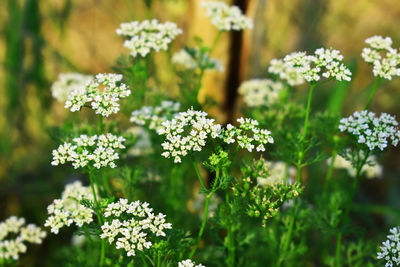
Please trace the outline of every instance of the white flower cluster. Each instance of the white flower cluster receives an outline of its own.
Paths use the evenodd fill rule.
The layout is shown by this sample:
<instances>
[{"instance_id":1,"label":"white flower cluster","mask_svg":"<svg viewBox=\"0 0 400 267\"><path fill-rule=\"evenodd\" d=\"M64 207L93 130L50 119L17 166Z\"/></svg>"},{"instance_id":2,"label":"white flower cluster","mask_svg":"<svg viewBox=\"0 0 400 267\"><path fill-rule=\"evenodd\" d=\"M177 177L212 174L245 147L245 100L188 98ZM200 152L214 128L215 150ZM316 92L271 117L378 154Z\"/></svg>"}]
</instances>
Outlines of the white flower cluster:
<instances>
[{"instance_id":1,"label":"white flower cluster","mask_svg":"<svg viewBox=\"0 0 400 267\"><path fill-rule=\"evenodd\" d=\"M91 107L96 113L106 117L119 111L119 99L129 96L131 92L128 86L121 82L123 76L119 74L106 73L108 74L97 74L96 77L88 82L85 87L80 87L70 93L68 99L65 103L65 108L70 108L71 112L79 111L86 103L91 102Z\"/></svg>"},{"instance_id":2,"label":"white flower cluster","mask_svg":"<svg viewBox=\"0 0 400 267\"><path fill-rule=\"evenodd\" d=\"M174 54L171 59L172 63L185 70L195 70L199 68L221 71L222 73L223 69L222 63L218 59L210 58L209 53L202 53L196 49L192 48L182 49Z\"/></svg>"},{"instance_id":3,"label":"white flower cluster","mask_svg":"<svg viewBox=\"0 0 400 267\"><path fill-rule=\"evenodd\" d=\"M272 80L268 79L250 79L252 80L245 81L241 84L238 91L242 95L247 106L251 107L268 106L275 103L279 100L279 93L285 88L281 82L276 82Z\"/></svg>"},{"instance_id":4,"label":"white flower cluster","mask_svg":"<svg viewBox=\"0 0 400 267\"><path fill-rule=\"evenodd\" d=\"M143 106L140 110L136 110L131 113L130 121L138 125L148 125L149 129L156 130L160 128L162 123L167 120L172 118L180 109L180 103L171 101L162 101L160 106L153 107L151 106Z\"/></svg>"},{"instance_id":5,"label":"white flower cluster","mask_svg":"<svg viewBox=\"0 0 400 267\"><path fill-rule=\"evenodd\" d=\"M368 164L364 165L361 170L361 174L365 175L366 177L371 179L374 178L378 178L382 177L383 173L383 169L381 165L377 163L377 158L373 155L368 157L367 162ZM337 155L335 159L334 166L334 167L338 169L342 169L346 170L349 175L354 178L356 175L356 171L354 167L352 165L350 161L339 155ZM332 159L330 157L327 161L327 164L330 165Z\"/></svg>"},{"instance_id":6,"label":"white flower cluster","mask_svg":"<svg viewBox=\"0 0 400 267\"><path fill-rule=\"evenodd\" d=\"M127 152L128 155L137 157L140 156L146 156L153 152L154 149L152 145L151 139L149 133L144 127L140 126L135 126L128 129L127 128L126 134L130 135L134 138L135 142L133 146L131 146Z\"/></svg>"},{"instance_id":7,"label":"white flower cluster","mask_svg":"<svg viewBox=\"0 0 400 267\"><path fill-rule=\"evenodd\" d=\"M64 102L68 100L68 97L71 92L76 90L82 87L85 87L86 85L93 77L92 75L85 75L78 73L74 73L70 72L72 73L60 73L58 76L58 80L52 84L51 88L52 96L57 100L61 102Z\"/></svg>"},{"instance_id":8,"label":"white flower cluster","mask_svg":"<svg viewBox=\"0 0 400 267\"><path fill-rule=\"evenodd\" d=\"M253 28L253 24L252 20L244 15L243 14L239 7L235 6L228 6L225 2L201 2L202 7L206 9L206 15L211 19L211 23L216 26L219 31L227 31L236 30L236 31Z\"/></svg>"},{"instance_id":9,"label":"white flower cluster","mask_svg":"<svg viewBox=\"0 0 400 267\"><path fill-rule=\"evenodd\" d=\"M186 260L184 260L178 263L178 267L205 267L204 265L200 264L196 265L195 262L191 261L193 260L188 259Z\"/></svg>"},{"instance_id":10,"label":"white flower cluster","mask_svg":"<svg viewBox=\"0 0 400 267\"><path fill-rule=\"evenodd\" d=\"M229 144L237 142L240 147L246 149L251 153L256 146L256 151L265 151L265 144L273 143L274 141L271 135L271 132L265 129L261 129L257 126L259 125L258 121L248 118L240 118L236 120L240 124L238 128L230 124L227 125L226 129L223 130L221 136L224 142Z\"/></svg>"},{"instance_id":11,"label":"white flower cluster","mask_svg":"<svg viewBox=\"0 0 400 267\"><path fill-rule=\"evenodd\" d=\"M53 158L52 165L55 166L68 162L72 162L72 164L75 169L87 166L89 163L98 169L102 167L109 167L114 168L116 167L115 160L119 159L119 156L116 150L125 148L122 142L125 142L125 138L116 136L109 133L98 136L96 135L93 136L81 135L77 138L73 138L72 142L67 142L61 145L55 150L52 151Z\"/></svg>"},{"instance_id":12,"label":"white flower cluster","mask_svg":"<svg viewBox=\"0 0 400 267\"><path fill-rule=\"evenodd\" d=\"M368 63L373 65L373 74L378 77L386 79L391 80L393 76L400 76L400 52L396 49L392 48L392 40L389 36L384 38L381 36L372 36L364 41L370 46L363 48L361 56Z\"/></svg>"},{"instance_id":13,"label":"white flower cluster","mask_svg":"<svg viewBox=\"0 0 400 267\"><path fill-rule=\"evenodd\" d=\"M159 135L164 135L166 139L162 144L164 151L161 155L167 158L173 157L175 163L181 163L181 156L186 156L191 151L201 151L206 144L206 139L210 136L213 138L217 138L221 131L221 125L214 123L214 119L207 118L208 113L201 111L197 111L190 109L187 111L178 113L172 120L168 120L162 123L162 126L157 131Z\"/></svg>"},{"instance_id":14,"label":"white flower cluster","mask_svg":"<svg viewBox=\"0 0 400 267\"><path fill-rule=\"evenodd\" d=\"M257 184L263 187L284 183L286 179L286 181L291 182L295 180L296 174L296 169L292 166L288 166L285 162L281 161L268 161L261 159L263 162L263 167L267 171L261 172L259 177L257 177Z\"/></svg>"},{"instance_id":15,"label":"white flower cluster","mask_svg":"<svg viewBox=\"0 0 400 267\"><path fill-rule=\"evenodd\" d=\"M378 148L382 150L387 147L388 143L388 139L390 139L392 145L396 147L400 139L400 132L398 128L398 123L395 118L395 117L386 113L382 113L380 117L376 117L375 113L364 110L360 112L355 112L347 118L340 119L339 129L343 132L347 132L353 135L358 139L358 143L365 144L371 150Z\"/></svg>"},{"instance_id":16,"label":"white flower cluster","mask_svg":"<svg viewBox=\"0 0 400 267\"><path fill-rule=\"evenodd\" d=\"M166 223L165 215L161 214L155 215L152 208L149 208L149 203L137 201L129 203L127 199L120 199L119 201L109 204L105 210L104 216L110 219L111 222L106 222L101 226L102 232L99 238L108 239L110 244L115 241L116 248L126 250L128 256L135 256L135 250L143 251L144 248L149 249L152 245L150 238L151 233L157 237L166 235L164 231L166 229L171 229L172 227L170 223Z\"/></svg>"},{"instance_id":17,"label":"white flower cluster","mask_svg":"<svg viewBox=\"0 0 400 267\"><path fill-rule=\"evenodd\" d=\"M25 242L36 244L41 244L43 239L46 237L46 232L42 231L41 228L33 224L25 225L25 218L19 218L15 216L11 216L3 222L0 222L0 262L7 261L11 259L18 260L21 253L25 253L27 249Z\"/></svg>"},{"instance_id":18,"label":"white flower cluster","mask_svg":"<svg viewBox=\"0 0 400 267\"><path fill-rule=\"evenodd\" d=\"M178 28L176 24L172 22L160 23L158 20L154 19L152 20L145 20L141 22L136 21L125 23L120 24L120 28L116 30L117 34L123 36L128 39L124 41L124 47L128 48L131 52L131 56L135 57L139 54L140 56L144 57L148 54L153 50L157 52L161 50L167 51L168 45L180 34L182 33L182 30Z\"/></svg>"},{"instance_id":19,"label":"white flower cluster","mask_svg":"<svg viewBox=\"0 0 400 267\"><path fill-rule=\"evenodd\" d=\"M339 81L350 81L352 75L349 69L342 63L343 57L339 50L320 48L314 52L314 55L307 55L306 52L294 52L286 56L282 59L275 59L271 60L268 70L271 73L278 75L282 79L288 82L292 86L303 84L304 81L311 82L318 82L322 77L335 79Z\"/></svg>"},{"instance_id":20,"label":"white flower cluster","mask_svg":"<svg viewBox=\"0 0 400 267\"><path fill-rule=\"evenodd\" d=\"M380 246L380 252L377 253L377 259L383 259L386 261L385 266L386 267L400 266L400 229L399 227L395 227L391 229L390 228L390 233L392 233L387 236L387 241L382 242L382 246Z\"/></svg>"},{"instance_id":21,"label":"white flower cluster","mask_svg":"<svg viewBox=\"0 0 400 267\"><path fill-rule=\"evenodd\" d=\"M67 185L66 186L62 194L61 199L55 199L47 208L49 216L45 222L45 226L51 228L51 233L58 234L60 228L67 226L69 227L73 222L79 227L86 223L89 223L93 221L93 209L88 208L81 204L81 200L86 200L93 201L93 195L91 190L89 186L83 186L79 180L75 182Z\"/></svg>"}]
</instances>

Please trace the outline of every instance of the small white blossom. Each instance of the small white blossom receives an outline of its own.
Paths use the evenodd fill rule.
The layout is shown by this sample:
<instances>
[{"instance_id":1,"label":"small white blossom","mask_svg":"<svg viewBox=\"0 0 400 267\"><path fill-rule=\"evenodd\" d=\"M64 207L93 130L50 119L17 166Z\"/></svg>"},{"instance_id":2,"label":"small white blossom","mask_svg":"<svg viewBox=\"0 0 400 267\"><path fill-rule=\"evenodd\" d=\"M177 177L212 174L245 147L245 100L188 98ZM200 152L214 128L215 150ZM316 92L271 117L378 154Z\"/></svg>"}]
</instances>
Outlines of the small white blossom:
<instances>
[{"instance_id":1,"label":"small white blossom","mask_svg":"<svg viewBox=\"0 0 400 267\"><path fill-rule=\"evenodd\" d=\"M161 214L155 215L152 208L149 208L149 203L137 201L129 203L127 199L120 199L119 201L109 204L105 210L104 216L108 219L101 227L102 231L100 238L108 240L110 244L115 243L117 249L124 249L127 253L128 256L136 256L136 250L143 251L145 248L148 249L152 246L152 241L154 242L156 237L166 237L164 230L172 228L171 224L166 222L165 215Z\"/></svg>"},{"instance_id":2,"label":"small white blossom","mask_svg":"<svg viewBox=\"0 0 400 267\"><path fill-rule=\"evenodd\" d=\"M65 108L69 108L72 112L79 111L86 103L91 103L91 107L95 112L97 114L106 117L119 111L119 99L129 96L131 92L127 85L121 82L123 76L119 74L113 74L110 73L106 74L97 74L95 79L89 80L85 87L80 87L70 93L68 99L65 103Z\"/></svg>"},{"instance_id":3,"label":"small white blossom","mask_svg":"<svg viewBox=\"0 0 400 267\"><path fill-rule=\"evenodd\" d=\"M138 55L144 57L148 54L153 50L157 52L161 50L167 51L168 45L180 34L182 33L182 30L178 28L176 24L172 22L161 23L154 19L152 20L145 20L141 22L136 21L125 23L120 24L120 28L116 30L117 34L123 36L128 39L124 41L124 47L128 48L131 52L131 56L135 57Z\"/></svg>"},{"instance_id":4,"label":"small white blossom","mask_svg":"<svg viewBox=\"0 0 400 267\"><path fill-rule=\"evenodd\" d=\"M180 163L182 157L193 151L201 151L206 144L208 137L216 138L219 134L221 130L221 125L214 123L214 119L207 118L208 113L201 111L195 111L191 109L187 111L178 113L172 120L168 120L162 123L162 126L157 131L159 135L164 135L166 139L162 144L164 151L161 155L167 158L173 157L175 163Z\"/></svg>"},{"instance_id":5,"label":"small white blossom","mask_svg":"<svg viewBox=\"0 0 400 267\"><path fill-rule=\"evenodd\" d=\"M244 15L243 14L239 7L235 6L229 6L225 3L216 1L217 2L202 2L201 5L206 11L206 15L211 19L211 23L216 26L219 31L229 31L234 30L238 31L246 29L250 29L253 28L253 24L252 20Z\"/></svg>"},{"instance_id":6,"label":"small white blossom","mask_svg":"<svg viewBox=\"0 0 400 267\"><path fill-rule=\"evenodd\" d=\"M192 48L187 48L179 51L174 54L171 59L172 63L176 65L180 68L184 70L195 70L199 68L206 70L208 69L212 70L216 70L222 72L223 68L222 64L219 60L211 58L207 52L202 53L196 49Z\"/></svg>"},{"instance_id":7,"label":"small white blossom","mask_svg":"<svg viewBox=\"0 0 400 267\"><path fill-rule=\"evenodd\" d=\"M365 61L373 66L373 72L374 76L389 80L391 80L393 76L400 76L400 54L397 49L391 48L392 42L392 38L388 37L383 38L382 36L374 36L366 39L365 41L370 47L363 48L361 56Z\"/></svg>"},{"instance_id":8,"label":"small white blossom","mask_svg":"<svg viewBox=\"0 0 400 267\"><path fill-rule=\"evenodd\" d=\"M350 117L341 119L339 127L340 131L349 133L355 137L358 141L358 143L364 144L371 150L378 148L382 150L387 147L390 139L392 146L397 146L400 139L400 132L398 128L398 123L395 118L395 117L386 113L382 113L380 117L376 117L375 113L364 110L360 112L355 112Z\"/></svg>"},{"instance_id":9,"label":"small white blossom","mask_svg":"<svg viewBox=\"0 0 400 267\"><path fill-rule=\"evenodd\" d=\"M374 178L381 178L383 174L383 170L382 166L378 163L376 158L373 154L372 156L369 156L367 160L367 164L364 165L361 170L361 174L366 176L366 177L371 179ZM335 159L334 166L334 168L346 170L349 175L354 178L356 175L356 171L354 167L352 165L351 161L350 161L339 155L337 155ZM330 157L327 161L328 166L330 164L332 159Z\"/></svg>"},{"instance_id":10,"label":"small white blossom","mask_svg":"<svg viewBox=\"0 0 400 267\"><path fill-rule=\"evenodd\" d=\"M46 232L42 231L41 228L33 224L25 225L25 218L19 218L15 216L11 216L3 222L0 222L0 263L4 260L8 261L9 259L18 260L21 253L25 253L27 249L25 242L30 243L37 244L41 244L43 239L46 237Z\"/></svg>"},{"instance_id":11,"label":"small white blossom","mask_svg":"<svg viewBox=\"0 0 400 267\"><path fill-rule=\"evenodd\" d=\"M120 158L116 150L126 148L123 144L125 142L125 138L116 136L109 133L98 136L96 135L92 136L82 135L73 139L71 143L66 142L66 143L60 145L57 149L52 151L53 159L51 163L54 166L71 162L75 169L84 167L90 164L99 169L102 167L107 167L116 168L115 161Z\"/></svg>"},{"instance_id":12,"label":"small white blossom","mask_svg":"<svg viewBox=\"0 0 400 267\"><path fill-rule=\"evenodd\" d=\"M292 166L288 166L288 164L282 161L267 161L263 159L259 159L263 161L263 167L264 171L260 171L259 175L257 178L257 184L263 187L284 183L285 181L290 182L294 182L296 175L296 169Z\"/></svg>"},{"instance_id":13,"label":"small white blossom","mask_svg":"<svg viewBox=\"0 0 400 267\"><path fill-rule=\"evenodd\" d=\"M400 266L400 229L399 227L395 227L391 229L390 228L390 233L392 233L387 236L387 241L382 242L382 245L380 246L380 250L377 254L377 259L383 259L386 261L385 266L386 267Z\"/></svg>"},{"instance_id":14,"label":"small white blossom","mask_svg":"<svg viewBox=\"0 0 400 267\"><path fill-rule=\"evenodd\" d=\"M136 110L131 113L130 121L138 125L148 125L149 129L156 130L160 128L162 123L176 115L180 108L180 103L171 101L162 101L160 106L153 107L151 106L143 106L140 110Z\"/></svg>"},{"instance_id":15,"label":"small white blossom","mask_svg":"<svg viewBox=\"0 0 400 267\"><path fill-rule=\"evenodd\" d=\"M352 75L349 69L342 63L343 57L338 50L330 49L320 48L315 51L313 55L309 55L305 52L294 52L285 56L283 59L275 59L271 60L270 66L268 69L269 72L277 75L283 80L285 80L288 84L292 86L301 84L305 81L310 82L317 82L322 78L332 78L338 81L350 81Z\"/></svg>"},{"instance_id":16,"label":"small white blossom","mask_svg":"<svg viewBox=\"0 0 400 267\"><path fill-rule=\"evenodd\" d=\"M78 73L60 73L58 76L58 80L52 84L51 89L52 96L57 100L61 102L64 102L68 100L68 97L71 92L76 90L81 87L85 87L86 85L93 77L92 75L85 75Z\"/></svg>"},{"instance_id":17,"label":"small white blossom","mask_svg":"<svg viewBox=\"0 0 400 267\"><path fill-rule=\"evenodd\" d=\"M247 106L252 107L264 106L268 106L275 103L279 100L279 93L285 88L281 82L275 82L269 79L252 79L242 83L239 88L238 92L242 95L245 102Z\"/></svg>"},{"instance_id":18,"label":"small white blossom","mask_svg":"<svg viewBox=\"0 0 400 267\"><path fill-rule=\"evenodd\" d=\"M86 207L79 202L82 200L94 201L93 194L89 186L83 186L79 180L73 183L66 186L62 194L61 199L55 199L47 208L49 216L45 222L45 226L51 228L51 233L58 234L60 228L65 226L69 226L74 222L79 228L84 224L89 223L93 221L93 215L94 211Z\"/></svg>"},{"instance_id":19,"label":"small white blossom","mask_svg":"<svg viewBox=\"0 0 400 267\"><path fill-rule=\"evenodd\" d=\"M227 125L226 129L222 130L221 137L224 142L229 144L237 142L240 147L249 151L249 152L253 152L254 147L257 152L261 151L265 151L265 145L269 143L273 143L274 141L271 135L271 132L265 129L260 129L258 126L258 121L252 119L246 118L240 118L236 120L240 124L238 128L230 124Z\"/></svg>"},{"instance_id":20,"label":"small white blossom","mask_svg":"<svg viewBox=\"0 0 400 267\"><path fill-rule=\"evenodd\" d=\"M196 265L196 263L189 259L185 260L184 260L178 263L178 267L205 267L204 265L200 264Z\"/></svg>"}]
</instances>

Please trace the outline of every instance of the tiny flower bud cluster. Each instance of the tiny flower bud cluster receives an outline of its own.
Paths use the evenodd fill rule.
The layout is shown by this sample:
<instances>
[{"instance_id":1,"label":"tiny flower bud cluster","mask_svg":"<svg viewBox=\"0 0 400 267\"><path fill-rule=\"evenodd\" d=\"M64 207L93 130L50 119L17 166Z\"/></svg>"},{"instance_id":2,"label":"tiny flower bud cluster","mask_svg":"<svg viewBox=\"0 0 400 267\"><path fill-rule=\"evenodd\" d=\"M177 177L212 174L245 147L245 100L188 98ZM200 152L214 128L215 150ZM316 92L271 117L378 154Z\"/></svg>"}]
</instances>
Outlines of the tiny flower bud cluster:
<instances>
[{"instance_id":1,"label":"tiny flower bud cluster","mask_svg":"<svg viewBox=\"0 0 400 267\"><path fill-rule=\"evenodd\" d=\"M371 179L375 178L379 178L382 177L383 173L383 169L381 165L377 163L377 161L376 156L372 155L373 156L369 156L367 160L367 164L364 165L361 170L361 174L366 176L366 177ZM343 157L339 155L337 155L335 159L334 166L334 167L338 169L342 169L346 170L349 175L354 178L356 175L356 171L351 162ZM330 164L332 159L330 157L327 161L328 166Z\"/></svg>"},{"instance_id":2,"label":"tiny flower bud cluster","mask_svg":"<svg viewBox=\"0 0 400 267\"><path fill-rule=\"evenodd\" d=\"M192 151L201 151L206 144L207 137L217 138L221 131L221 125L214 123L214 119L209 119L206 112L189 109L188 111L179 113L171 120L163 122L162 125L157 131L159 135L164 135L166 139L162 144L164 151L161 155L167 158L173 157L175 163L181 163L181 156L185 156Z\"/></svg>"},{"instance_id":3,"label":"tiny flower bud cluster","mask_svg":"<svg viewBox=\"0 0 400 267\"><path fill-rule=\"evenodd\" d=\"M81 200L86 200L93 201L93 195L91 190L89 186L83 186L80 181L78 181L71 184L66 185L64 192L62 194L61 199L55 199L47 208L49 216L45 222L45 226L51 228L51 233L58 234L60 228L65 226L69 227L73 223L79 227L81 227L85 224L89 223L93 221L93 209L88 208L81 204Z\"/></svg>"},{"instance_id":4,"label":"tiny flower bud cluster","mask_svg":"<svg viewBox=\"0 0 400 267\"><path fill-rule=\"evenodd\" d=\"M204 265L200 264L196 265L195 262L191 261L193 260L188 259L186 260L184 260L178 263L178 267L205 267Z\"/></svg>"},{"instance_id":5,"label":"tiny flower bud cluster","mask_svg":"<svg viewBox=\"0 0 400 267\"><path fill-rule=\"evenodd\" d=\"M229 31L234 30L238 31L246 29L250 29L253 28L253 24L252 20L244 15L243 14L239 7L235 6L229 6L223 2L202 2L201 5L206 11L206 15L211 19L211 23L216 26L219 31Z\"/></svg>"},{"instance_id":6,"label":"tiny flower bud cluster","mask_svg":"<svg viewBox=\"0 0 400 267\"><path fill-rule=\"evenodd\" d=\"M236 120L240 124L238 128L230 124L228 124L221 134L223 141L229 144L237 142L240 147L246 149L251 153L255 147L257 151L265 151L265 144L273 143L274 141L271 135L270 136L271 132L265 129L261 129L257 127L259 123L255 120L247 118L240 118Z\"/></svg>"},{"instance_id":7,"label":"tiny flower bud cluster","mask_svg":"<svg viewBox=\"0 0 400 267\"><path fill-rule=\"evenodd\" d=\"M109 73L107 74L97 74L95 78L87 83L85 87L80 87L70 93L68 99L65 103L65 108L69 108L72 112L79 111L86 103L91 102L91 107L96 113L107 118L110 115L119 111L119 99L129 96L131 92L127 85L121 82L123 76L119 74L113 74Z\"/></svg>"},{"instance_id":8,"label":"tiny flower bud cluster","mask_svg":"<svg viewBox=\"0 0 400 267\"><path fill-rule=\"evenodd\" d=\"M179 51L173 55L171 59L172 63L185 70L195 70L200 68L206 70L206 69L215 70L222 72L223 68L222 64L219 60L211 58L208 53L202 53L196 49L192 48L187 48Z\"/></svg>"},{"instance_id":9,"label":"tiny flower bud cluster","mask_svg":"<svg viewBox=\"0 0 400 267\"><path fill-rule=\"evenodd\" d=\"M342 63L343 57L338 50L331 49L319 48L314 53L314 55L307 55L306 52L294 52L284 57L284 59L273 59L268 70L271 73L279 75L280 78L287 81L289 85L293 86L302 84L304 81L311 82L318 82L321 78L321 76L325 78L331 78L340 81L350 81L352 75L349 69Z\"/></svg>"},{"instance_id":10,"label":"tiny flower bud cluster","mask_svg":"<svg viewBox=\"0 0 400 267\"><path fill-rule=\"evenodd\" d=\"M394 116L384 113L381 114L380 117L376 117L375 113L364 110L360 112L355 112L350 117L341 119L339 127L340 131L344 132L348 132L356 138L360 144L365 144L371 150L378 148L382 150L387 147L389 138L392 145L396 147L400 139L400 132L398 128L398 123Z\"/></svg>"},{"instance_id":11,"label":"tiny flower bud cluster","mask_svg":"<svg viewBox=\"0 0 400 267\"><path fill-rule=\"evenodd\" d=\"M53 159L51 163L53 167L70 161L75 169L84 167L90 164L99 169L102 167L109 167L114 168L116 167L115 160L119 159L119 156L116 150L125 148L122 142L125 142L125 138L116 136L110 133L98 136L96 135L92 136L82 135L73 139L71 143L67 142L61 145L55 150L52 151Z\"/></svg>"},{"instance_id":12,"label":"tiny flower bud cluster","mask_svg":"<svg viewBox=\"0 0 400 267\"><path fill-rule=\"evenodd\" d=\"M160 106L153 107L151 106L143 106L140 110L136 110L131 113L130 121L138 125L148 125L149 129L156 130L160 128L162 123L167 120L172 118L179 111L180 107L180 103L171 101L162 101Z\"/></svg>"},{"instance_id":13,"label":"tiny flower bud cluster","mask_svg":"<svg viewBox=\"0 0 400 267\"><path fill-rule=\"evenodd\" d=\"M52 84L51 88L52 96L57 100L61 102L64 102L68 100L68 97L71 92L76 90L79 88L87 86L85 85L94 77L91 75L85 75L78 73L62 73L58 75L58 80Z\"/></svg>"},{"instance_id":14,"label":"tiny flower bud cluster","mask_svg":"<svg viewBox=\"0 0 400 267\"><path fill-rule=\"evenodd\" d=\"M114 241L117 249L124 249L127 253L128 256L135 256L135 250L143 251L144 248L149 249L152 245L151 238L162 236L165 237L164 229L171 229L172 227L170 223L166 223L165 215L161 214L155 215L152 208L149 208L149 203L137 201L129 203L127 199L120 199L119 201L109 204L105 210L104 216L110 220L106 222L101 226L102 232L100 238L108 240L111 245Z\"/></svg>"},{"instance_id":15,"label":"tiny flower bud cluster","mask_svg":"<svg viewBox=\"0 0 400 267\"><path fill-rule=\"evenodd\" d=\"M116 30L117 34L129 39L124 42L124 47L128 48L131 52L131 56L135 57L139 54L140 56L144 57L148 54L153 50L157 52L161 50L167 51L168 45L180 34L182 33L182 30L178 28L176 24L172 22L161 23L154 19L152 20L145 20L141 22L136 21L125 23L120 24L120 28Z\"/></svg>"},{"instance_id":16,"label":"tiny flower bud cluster","mask_svg":"<svg viewBox=\"0 0 400 267\"><path fill-rule=\"evenodd\" d=\"M279 100L279 93L285 88L281 82L276 82L272 80L268 79L253 79L244 82L241 84L238 91L242 95L245 102L247 106L251 107L268 106L275 103Z\"/></svg>"},{"instance_id":17,"label":"tiny flower bud cluster","mask_svg":"<svg viewBox=\"0 0 400 267\"><path fill-rule=\"evenodd\" d=\"M370 47L363 48L361 56L365 61L373 66L373 74L378 77L386 79L391 80L393 76L400 76L400 54L397 49L392 48L392 40L389 36L384 38L381 36L373 36L364 40Z\"/></svg>"},{"instance_id":18,"label":"tiny flower bud cluster","mask_svg":"<svg viewBox=\"0 0 400 267\"><path fill-rule=\"evenodd\" d=\"M387 236L387 241L382 242L382 246L380 246L380 250L377 254L377 259L382 259L386 260L385 267L399 266L400 264L400 227L395 227L391 229L390 228L390 233L392 233Z\"/></svg>"},{"instance_id":19,"label":"tiny flower bud cluster","mask_svg":"<svg viewBox=\"0 0 400 267\"><path fill-rule=\"evenodd\" d=\"M0 262L11 260L18 260L21 253L25 253L27 249L25 242L36 244L41 244L43 239L46 237L46 232L42 231L41 228L33 224L25 225L25 218L19 218L15 216L11 216L3 222L0 222Z\"/></svg>"}]
</instances>

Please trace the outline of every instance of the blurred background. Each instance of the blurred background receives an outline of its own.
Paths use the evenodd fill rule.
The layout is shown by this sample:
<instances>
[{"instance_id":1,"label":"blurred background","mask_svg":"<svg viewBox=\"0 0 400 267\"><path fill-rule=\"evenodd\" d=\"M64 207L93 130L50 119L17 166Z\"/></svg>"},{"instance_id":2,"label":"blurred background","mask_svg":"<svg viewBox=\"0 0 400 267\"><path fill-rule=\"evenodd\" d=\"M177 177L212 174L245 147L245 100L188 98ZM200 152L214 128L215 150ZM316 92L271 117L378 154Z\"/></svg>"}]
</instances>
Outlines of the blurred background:
<instances>
[{"instance_id":1,"label":"blurred background","mask_svg":"<svg viewBox=\"0 0 400 267\"><path fill-rule=\"evenodd\" d=\"M210 44L217 33L200 6L200 0L4 0L0 3L0 197L0 221L12 214L20 215L37 224L43 224L46 213L45 208L61 189L57 187L64 178L61 172L50 166L51 150L57 146L49 137L50 128L61 125L69 111L51 97L50 86L59 73L72 71L92 74L111 71L120 54L129 52L122 46L123 41L115 32L121 22L156 18L161 21L172 21L177 23L185 33L172 43L171 53L177 51L185 45L194 45L197 35ZM240 6L254 21L254 30L241 33L225 33L212 56L222 60L226 71L222 73L212 72L206 74L200 97L212 97L220 104L210 112L222 123L232 119L241 107L236 91L241 81L250 78L267 77L267 67L271 59L298 50L311 51L321 46L337 48L343 53L346 62L356 74L350 86L340 97L344 98L342 114L347 116L364 105L368 94L367 88L373 81L372 70L360 57L365 39L373 35L391 36L395 47L400 47L400 2L396 0L296 0L237 0L225 2ZM400 186L397 181L400 163L399 150L391 149L385 155L385 181L373 182L367 181L363 185L375 203L391 203L393 212L399 212L400 204L394 188ZM383 112L400 115L400 78L382 84L371 107L374 112ZM160 90L177 91L177 77L167 63L170 53L160 53L155 56L153 67L153 76L148 82L147 87L164 86ZM322 109L327 103L322 99L313 104ZM35 249L46 251L44 247Z\"/></svg>"}]
</instances>

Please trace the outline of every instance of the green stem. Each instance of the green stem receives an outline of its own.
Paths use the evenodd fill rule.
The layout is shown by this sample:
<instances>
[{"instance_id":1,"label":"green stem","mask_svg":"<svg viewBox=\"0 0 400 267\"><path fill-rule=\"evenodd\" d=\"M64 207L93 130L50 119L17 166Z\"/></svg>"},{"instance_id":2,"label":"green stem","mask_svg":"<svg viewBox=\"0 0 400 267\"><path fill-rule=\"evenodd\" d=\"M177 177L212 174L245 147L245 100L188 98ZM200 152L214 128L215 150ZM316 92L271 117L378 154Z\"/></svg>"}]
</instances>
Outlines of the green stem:
<instances>
[{"instance_id":1,"label":"green stem","mask_svg":"<svg viewBox=\"0 0 400 267\"><path fill-rule=\"evenodd\" d=\"M349 218L349 214L356 191L358 183L362 168L364 166L368 159L370 151L368 150L364 157L360 162L359 156L360 152L358 152L358 158L357 160L359 165L357 166L356 173L352 186L349 200L347 202L343 218L345 223L348 222ZM336 248L336 262L335 266L338 267L342 266L341 265L340 256L341 250L342 232L339 232L337 236L336 243L337 241Z\"/></svg>"},{"instance_id":2,"label":"green stem","mask_svg":"<svg viewBox=\"0 0 400 267\"><path fill-rule=\"evenodd\" d=\"M311 106L311 103L313 92L317 84L316 83L312 83L310 86L310 88L308 96L306 111L305 119L303 129L302 141L303 140L306 138L307 134L309 118Z\"/></svg>"},{"instance_id":3,"label":"green stem","mask_svg":"<svg viewBox=\"0 0 400 267\"><path fill-rule=\"evenodd\" d=\"M382 78L378 77L375 82L371 88L370 94L366 105L365 108L366 109L368 109L371 103L376 91L382 80Z\"/></svg>"},{"instance_id":4,"label":"green stem","mask_svg":"<svg viewBox=\"0 0 400 267\"><path fill-rule=\"evenodd\" d=\"M202 189L206 189L204 182L201 176L200 172L198 168L197 163L192 156L192 164L194 168L198 179L202 187Z\"/></svg>"},{"instance_id":5,"label":"green stem","mask_svg":"<svg viewBox=\"0 0 400 267\"><path fill-rule=\"evenodd\" d=\"M221 36L222 32L220 31L219 30L215 38L214 39L214 40L210 48L210 57L215 48Z\"/></svg>"},{"instance_id":6,"label":"green stem","mask_svg":"<svg viewBox=\"0 0 400 267\"><path fill-rule=\"evenodd\" d=\"M234 232L232 228L232 224L230 225L229 225L227 230L228 248L228 257L227 262L228 266L232 266L233 267L235 263L235 247L234 236ZM229 193L227 189L225 197L226 204L229 209L229 214L232 219L230 212L231 213L229 202L230 202L229 197Z\"/></svg>"},{"instance_id":7,"label":"green stem","mask_svg":"<svg viewBox=\"0 0 400 267\"><path fill-rule=\"evenodd\" d=\"M103 131L103 119L102 115L99 115L98 128L98 135L101 135Z\"/></svg>"},{"instance_id":8,"label":"green stem","mask_svg":"<svg viewBox=\"0 0 400 267\"><path fill-rule=\"evenodd\" d=\"M161 260L160 253L157 253L157 267L160 267L161 265Z\"/></svg>"},{"instance_id":9,"label":"green stem","mask_svg":"<svg viewBox=\"0 0 400 267\"><path fill-rule=\"evenodd\" d=\"M331 160L326 177L325 182L326 186L330 182L332 175L334 167L334 164L337 156L337 152L335 148L332 152Z\"/></svg>"},{"instance_id":10,"label":"green stem","mask_svg":"<svg viewBox=\"0 0 400 267\"><path fill-rule=\"evenodd\" d=\"M216 176L215 180L211 189L207 194L205 200L205 204L204 209L202 222L200 230L197 238L196 243L189 255L189 259L191 259L195 253L201 240L202 236L204 232L208 216L209 204L211 198L215 192L217 187L217 185L219 182L219 175L220 173L218 167L216 170Z\"/></svg>"},{"instance_id":11,"label":"green stem","mask_svg":"<svg viewBox=\"0 0 400 267\"><path fill-rule=\"evenodd\" d=\"M296 214L297 205L297 201L295 200L293 208L293 213L290 219L287 235L287 237L282 247L282 252L285 254L289 246L294 227L295 220ZM284 259L283 257L282 259L282 253L278 262L278 266L280 266L282 263Z\"/></svg>"}]
</instances>

